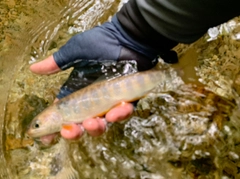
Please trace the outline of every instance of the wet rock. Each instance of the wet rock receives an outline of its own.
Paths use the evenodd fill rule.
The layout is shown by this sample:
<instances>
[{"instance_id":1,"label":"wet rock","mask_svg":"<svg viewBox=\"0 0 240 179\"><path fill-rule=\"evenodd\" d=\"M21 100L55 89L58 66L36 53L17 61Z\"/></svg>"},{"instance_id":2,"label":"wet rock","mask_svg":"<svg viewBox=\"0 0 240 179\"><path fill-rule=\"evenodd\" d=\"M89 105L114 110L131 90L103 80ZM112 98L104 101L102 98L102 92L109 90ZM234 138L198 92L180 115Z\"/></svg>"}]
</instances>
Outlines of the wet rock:
<instances>
[{"instance_id":1,"label":"wet rock","mask_svg":"<svg viewBox=\"0 0 240 179\"><path fill-rule=\"evenodd\" d=\"M8 135L6 139L6 150L9 151L7 150L12 150L21 148L25 148L29 146L33 145L33 143L34 143L32 139L24 139L18 138L18 139L11 135Z\"/></svg>"}]
</instances>

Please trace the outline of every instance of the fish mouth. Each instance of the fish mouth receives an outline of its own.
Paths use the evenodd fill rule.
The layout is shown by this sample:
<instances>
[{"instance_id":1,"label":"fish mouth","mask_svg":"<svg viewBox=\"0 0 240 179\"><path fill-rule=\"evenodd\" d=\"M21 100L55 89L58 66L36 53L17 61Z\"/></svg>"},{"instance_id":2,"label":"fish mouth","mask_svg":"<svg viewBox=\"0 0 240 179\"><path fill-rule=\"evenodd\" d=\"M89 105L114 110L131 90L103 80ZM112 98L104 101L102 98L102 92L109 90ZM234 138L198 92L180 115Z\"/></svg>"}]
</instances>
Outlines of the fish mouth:
<instances>
[{"instance_id":1,"label":"fish mouth","mask_svg":"<svg viewBox=\"0 0 240 179\"><path fill-rule=\"evenodd\" d=\"M46 136L34 138L33 141L34 139L34 143L36 143L39 149L45 149L50 147L58 142L59 142L60 137L59 134L60 133L56 133L54 134L50 134Z\"/></svg>"},{"instance_id":2,"label":"fish mouth","mask_svg":"<svg viewBox=\"0 0 240 179\"><path fill-rule=\"evenodd\" d=\"M57 132L49 134L50 133L46 134L45 132L41 132L40 130L33 129L35 130L30 129L27 131L27 135L31 138L33 138L33 139L39 146L44 147L48 147L57 142L59 138L59 132Z\"/></svg>"},{"instance_id":3,"label":"fish mouth","mask_svg":"<svg viewBox=\"0 0 240 179\"><path fill-rule=\"evenodd\" d=\"M34 138L38 138L49 135L56 133L56 132L49 133L45 131L47 130L41 129L28 129L27 134L29 137Z\"/></svg>"},{"instance_id":4,"label":"fish mouth","mask_svg":"<svg viewBox=\"0 0 240 179\"><path fill-rule=\"evenodd\" d=\"M41 136L41 134L40 134L34 130L29 129L26 133L30 138L40 138Z\"/></svg>"}]
</instances>

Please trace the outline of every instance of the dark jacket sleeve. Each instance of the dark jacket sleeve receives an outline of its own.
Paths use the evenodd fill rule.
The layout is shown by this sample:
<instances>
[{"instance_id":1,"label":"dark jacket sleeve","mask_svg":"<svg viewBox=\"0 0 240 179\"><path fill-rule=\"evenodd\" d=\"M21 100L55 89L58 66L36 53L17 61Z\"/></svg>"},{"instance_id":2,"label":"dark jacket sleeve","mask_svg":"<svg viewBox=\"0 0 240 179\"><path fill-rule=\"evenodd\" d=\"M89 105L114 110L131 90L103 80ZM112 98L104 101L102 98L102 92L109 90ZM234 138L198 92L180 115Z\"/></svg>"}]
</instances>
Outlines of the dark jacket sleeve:
<instances>
[{"instance_id":1,"label":"dark jacket sleeve","mask_svg":"<svg viewBox=\"0 0 240 179\"><path fill-rule=\"evenodd\" d=\"M159 43L163 36L174 41L184 43L191 43L195 41L201 37L210 27L216 26L229 20L234 17L240 15L240 1L238 0L166 0L129 0L122 8L117 14L119 21L129 34L135 36L142 41L150 44Z\"/></svg>"}]
</instances>

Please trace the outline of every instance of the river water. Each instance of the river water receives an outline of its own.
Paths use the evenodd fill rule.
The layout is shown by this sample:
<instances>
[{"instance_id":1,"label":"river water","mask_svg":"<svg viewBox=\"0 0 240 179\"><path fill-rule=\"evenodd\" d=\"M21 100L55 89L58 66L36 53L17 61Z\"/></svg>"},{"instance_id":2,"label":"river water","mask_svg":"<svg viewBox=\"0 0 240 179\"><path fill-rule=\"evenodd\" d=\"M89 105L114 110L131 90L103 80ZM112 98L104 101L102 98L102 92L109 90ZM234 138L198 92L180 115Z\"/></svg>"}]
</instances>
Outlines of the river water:
<instances>
[{"instance_id":1,"label":"river water","mask_svg":"<svg viewBox=\"0 0 240 179\"><path fill-rule=\"evenodd\" d=\"M39 76L32 74L29 70L29 65L46 57L54 52L72 36L110 19L125 1L115 0L60 0L56 1L40 0L1 0L0 5L0 65L0 178L21 179L44 178L97 178L140 178L144 179L181 178L235 178L240 177L239 172L240 160L238 121L239 117L238 104L240 90L239 47L238 35L239 29L238 18L211 31L197 42L190 45L180 45L174 49L178 52L180 60L178 64L170 66L162 64L171 75L171 80L160 85L159 90L152 93L146 98L140 101L132 118L128 121L117 124L109 125L108 131L103 136L96 138L85 135L80 141L72 142L61 140L53 146L45 148L28 138L25 134L26 128L33 117L53 102L56 94L69 74L70 70L49 76Z\"/></svg>"},{"instance_id":2,"label":"river water","mask_svg":"<svg viewBox=\"0 0 240 179\"><path fill-rule=\"evenodd\" d=\"M28 1L22 0L4 0L0 2L0 27L1 31L0 40L1 51L0 60L1 65L0 70L0 87L1 93L0 97L1 109L0 113L1 117L0 124L1 128L0 137L0 155L2 164L0 166L0 174L1 178L14 178L17 174L14 168L9 163L14 162L9 158L7 158L6 151L12 148L19 148L32 142L28 139L22 140L21 130L17 121L20 115L19 106L24 106L21 101L25 101L26 98L31 101L44 98L51 103L53 98L61 84L66 79L68 72L64 72L58 76L58 80L50 80L54 78L40 78L29 73L29 64L42 59L55 51L69 39L72 35L86 30L107 20L113 15L124 1L106 0L61 0L55 1L37 0L39 1L32 0ZM36 98L32 97L32 90L42 88L35 93ZM28 105L23 111L30 110ZM10 121L4 120L11 117ZM37 107L41 110L41 105Z\"/></svg>"}]
</instances>

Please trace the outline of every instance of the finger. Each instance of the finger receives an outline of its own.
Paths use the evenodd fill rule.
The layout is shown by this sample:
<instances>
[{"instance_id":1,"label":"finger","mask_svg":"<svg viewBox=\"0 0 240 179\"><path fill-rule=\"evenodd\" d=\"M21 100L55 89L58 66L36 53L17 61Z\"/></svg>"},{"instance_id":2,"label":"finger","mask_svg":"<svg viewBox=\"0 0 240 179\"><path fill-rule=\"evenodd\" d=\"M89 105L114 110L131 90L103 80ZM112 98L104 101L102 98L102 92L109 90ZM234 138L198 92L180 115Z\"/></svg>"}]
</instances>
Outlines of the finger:
<instances>
[{"instance_id":1,"label":"finger","mask_svg":"<svg viewBox=\"0 0 240 179\"><path fill-rule=\"evenodd\" d=\"M60 133L61 133L62 137L64 137L66 139L72 139L72 140L80 138L83 134L84 130L82 126L80 124L76 124L74 123L72 124L67 124L62 126L62 129Z\"/></svg>"},{"instance_id":2,"label":"finger","mask_svg":"<svg viewBox=\"0 0 240 179\"><path fill-rule=\"evenodd\" d=\"M82 125L91 136L98 136L104 133L106 129L106 123L104 119L102 118L92 118L85 120Z\"/></svg>"},{"instance_id":3,"label":"finger","mask_svg":"<svg viewBox=\"0 0 240 179\"><path fill-rule=\"evenodd\" d=\"M121 104L115 107L108 112L105 116L106 120L109 122L116 122L124 120L130 116L133 112L133 108L134 109L132 104L131 103L127 103L123 102Z\"/></svg>"},{"instance_id":4,"label":"finger","mask_svg":"<svg viewBox=\"0 0 240 179\"><path fill-rule=\"evenodd\" d=\"M42 75L51 74L61 71L61 70L58 66L54 60L53 56L52 55L50 56L44 60L31 65L30 68L30 69L33 73L40 74Z\"/></svg>"},{"instance_id":5,"label":"finger","mask_svg":"<svg viewBox=\"0 0 240 179\"><path fill-rule=\"evenodd\" d=\"M55 98L53 102L54 103L55 103L60 100L57 98Z\"/></svg>"}]
</instances>

